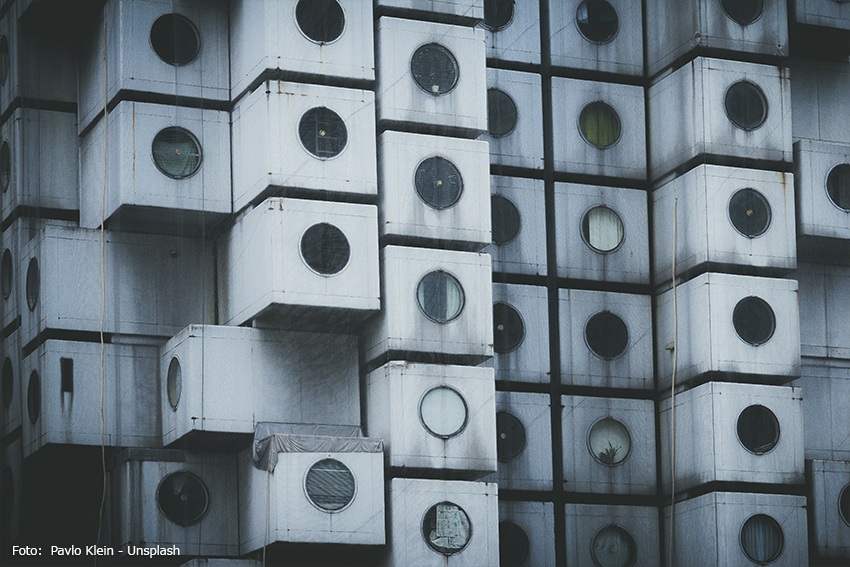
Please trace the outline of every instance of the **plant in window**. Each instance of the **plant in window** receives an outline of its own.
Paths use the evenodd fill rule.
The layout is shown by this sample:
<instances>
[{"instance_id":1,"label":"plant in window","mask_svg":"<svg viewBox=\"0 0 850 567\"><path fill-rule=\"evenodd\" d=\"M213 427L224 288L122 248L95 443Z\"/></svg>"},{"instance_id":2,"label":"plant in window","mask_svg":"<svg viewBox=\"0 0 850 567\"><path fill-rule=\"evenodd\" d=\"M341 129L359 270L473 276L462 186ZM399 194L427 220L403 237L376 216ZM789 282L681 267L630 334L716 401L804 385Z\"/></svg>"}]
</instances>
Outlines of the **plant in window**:
<instances>
[{"instance_id":1,"label":"plant in window","mask_svg":"<svg viewBox=\"0 0 850 567\"><path fill-rule=\"evenodd\" d=\"M600 452L598 456L600 461L605 464L614 464L618 462L617 455L622 446L615 447L608 439L608 446L604 450Z\"/></svg>"}]
</instances>

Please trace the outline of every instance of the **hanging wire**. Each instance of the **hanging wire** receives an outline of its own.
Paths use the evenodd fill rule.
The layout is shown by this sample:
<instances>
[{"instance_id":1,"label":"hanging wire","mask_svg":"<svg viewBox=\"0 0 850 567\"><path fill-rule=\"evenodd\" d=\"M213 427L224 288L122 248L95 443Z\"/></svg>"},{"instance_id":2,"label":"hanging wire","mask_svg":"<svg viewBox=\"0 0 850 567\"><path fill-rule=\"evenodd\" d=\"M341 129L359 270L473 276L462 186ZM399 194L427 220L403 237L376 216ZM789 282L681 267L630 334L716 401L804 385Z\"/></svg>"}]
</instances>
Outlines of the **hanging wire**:
<instances>
[{"instance_id":1,"label":"hanging wire","mask_svg":"<svg viewBox=\"0 0 850 567\"><path fill-rule=\"evenodd\" d=\"M676 274L677 262L677 214L678 198L674 198L673 207L672 267L673 313L673 364L671 382L671 404L670 427L671 435L670 439L671 447L671 507L669 533L669 565L673 567L675 504L675 484L676 474L675 459L676 455L675 408L675 392L678 357L678 320Z\"/></svg>"}]
</instances>

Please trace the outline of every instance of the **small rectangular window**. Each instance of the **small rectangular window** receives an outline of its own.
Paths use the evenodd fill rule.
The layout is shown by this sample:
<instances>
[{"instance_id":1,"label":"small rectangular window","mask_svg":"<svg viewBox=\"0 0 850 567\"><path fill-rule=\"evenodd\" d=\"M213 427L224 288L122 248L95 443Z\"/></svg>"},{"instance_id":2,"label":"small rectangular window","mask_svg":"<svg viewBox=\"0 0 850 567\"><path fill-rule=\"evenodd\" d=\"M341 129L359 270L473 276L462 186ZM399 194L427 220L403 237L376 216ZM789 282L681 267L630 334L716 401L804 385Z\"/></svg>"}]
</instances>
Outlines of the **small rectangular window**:
<instances>
[{"instance_id":1,"label":"small rectangular window","mask_svg":"<svg viewBox=\"0 0 850 567\"><path fill-rule=\"evenodd\" d=\"M66 392L73 393L73 388L74 371L73 368L73 359L67 358L60 358L61 391L64 393Z\"/></svg>"}]
</instances>

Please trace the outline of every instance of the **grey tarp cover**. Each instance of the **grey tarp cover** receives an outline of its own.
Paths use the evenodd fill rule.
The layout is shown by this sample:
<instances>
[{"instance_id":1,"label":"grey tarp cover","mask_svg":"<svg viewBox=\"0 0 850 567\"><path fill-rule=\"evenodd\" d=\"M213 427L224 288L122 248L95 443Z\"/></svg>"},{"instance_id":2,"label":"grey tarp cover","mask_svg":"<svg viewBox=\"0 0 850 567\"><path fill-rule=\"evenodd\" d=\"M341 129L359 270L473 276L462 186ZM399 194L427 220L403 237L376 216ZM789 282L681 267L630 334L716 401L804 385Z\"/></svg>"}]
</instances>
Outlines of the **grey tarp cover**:
<instances>
[{"instance_id":1,"label":"grey tarp cover","mask_svg":"<svg viewBox=\"0 0 850 567\"><path fill-rule=\"evenodd\" d=\"M360 428L355 426L308 425L283 424L263 422L256 424L252 454L252 460L256 468L273 472L280 452L311 452L322 453L345 452L383 452L383 440L362 437Z\"/></svg>"}]
</instances>

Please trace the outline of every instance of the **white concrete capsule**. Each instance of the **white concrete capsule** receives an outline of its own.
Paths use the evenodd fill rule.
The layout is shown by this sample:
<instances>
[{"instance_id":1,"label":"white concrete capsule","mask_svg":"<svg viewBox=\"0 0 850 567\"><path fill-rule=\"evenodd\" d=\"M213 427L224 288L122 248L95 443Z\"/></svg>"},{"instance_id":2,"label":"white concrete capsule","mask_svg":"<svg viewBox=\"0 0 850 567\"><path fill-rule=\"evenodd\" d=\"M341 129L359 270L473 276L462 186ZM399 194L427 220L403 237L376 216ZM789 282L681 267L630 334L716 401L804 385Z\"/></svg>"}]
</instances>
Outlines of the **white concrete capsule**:
<instances>
[{"instance_id":1,"label":"white concrete capsule","mask_svg":"<svg viewBox=\"0 0 850 567\"><path fill-rule=\"evenodd\" d=\"M793 109L793 137L795 141L803 139L840 144L850 145L850 115L846 93L850 90L850 66L845 62L795 58L790 66L793 79L791 83L791 105ZM844 10L850 10L850 6L844 4ZM828 0L830 4L840 5L836 2Z\"/></svg>"},{"instance_id":2,"label":"white concrete capsule","mask_svg":"<svg viewBox=\"0 0 850 567\"><path fill-rule=\"evenodd\" d=\"M380 12L403 12L409 17L415 18L425 15L450 19L466 25L473 25L484 17L483 0L375 0L376 9Z\"/></svg>"},{"instance_id":3,"label":"white concrete capsule","mask_svg":"<svg viewBox=\"0 0 850 567\"><path fill-rule=\"evenodd\" d=\"M492 244L483 250L492 256L494 272L498 272L533 275L546 275L547 265L545 239L545 209L543 181L513 177L491 176L491 216Z\"/></svg>"},{"instance_id":4,"label":"white concrete capsule","mask_svg":"<svg viewBox=\"0 0 850 567\"><path fill-rule=\"evenodd\" d=\"M833 359L850 359L850 303L847 299L847 287L850 283L850 267L834 265L800 263L794 277L798 280L799 290L801 351L802 356L821 357Z\"/></svg>"},{"instance_id":5,"label":"white concrete capsule","mask_svg":"<svg viewBox=\"0 0 850 567\"><path fill-rule=\"evenodd\" d=\"M567 504L566 509L567 556L568 565L632 565L636 567L653 567L661 565L658 526L658 511L655 507L575 504Z\"/></svg>"},{"instance_id":6,"label":"white concrete capsule","mask_svg":"<svg viewBox=\"0 0 850 567\"><path fill-rule=\"evenodd\" d=\"M837 144L803 139L794 143L795 172L798 216L798 229L800 236L833 239L850 240L850 144ZM830 246L823 240L819 240L817 247Z\"/></svg>"},{"instance_id":7,"label":"white concrete capsule","mask_svg":"<svg viewBox=\"0 0 850 567\"><path fill-rule=\"evenodd\" d=\"M553 504L548 502L501 501L499 505L499 552L501 565L509 565L517 567L532 567L555 564L555 541Z\"/></svg>"},{"instance_id":8,"label":"white concrete capsule","mask_svg":"<svg viewBox=\"0 0 850 567\"><path fill-rule=\"evenodd\" d=\"M515 2L510 0L498 0L494 2L487 2L488 6L484 13L484 18L480 25L485 29L486 53L487 58L520 63L539 64L541 59L539 5L532 2L522 4L521 9L517 10Z\"/></svg>"},{"instance_id":9,"label":"white concrete capsule","mask_svg":"<svg viewBox=\"0 0 850 567\"><path fill-rule=\"evenodd\" d=\"M791 3L791 11L793 19L800 24L846 30L850 30L850 5L840 0L796 0Z\"/></svg>"},{"instance_id":10,"label":"white concrete capsule","mask_svg":"<svg viewBox=\"0 0 850 567\"><path fill-rule=\"evenodd\" d=\"M16 330L3 339L0 351L2 370L0 374L2 398L2 427L0 433L4 439L14 431L22 426L22 404L25 381L22 371L21 356L19 341L19 331Z\"/></svg>"},{"instance_id":11,"label":"white concrete capsule","mask_svg":"<svg viewBox=\"0 0 850 567\"><path fill-rule=\"evenodd\" d=\"M805 417L804 438L804 451L806 459L850 461L850 422L847 418L847 401L850 397L850 362L841 359L803 357L802 364L801 377L789 384L803 390L803 413Z\"/></svg>"},{"instance_id":12,"label":"white concrete capsule","mask_svg":"<svg viewBox=\"0 0 850 567\"><path fill-rule=\"evenodd\" d=\"M490 151L490 162L496 165L518 167L543 171L543 158L542 88L540 75L495 69L487 69L487 95L488 125L487 132L479 138L488 142Z\"/></svg>"},{"instance_id":13,"label":"white concrete capsule","mask_svg":"<svg viewBox=\"0 0 850 567\"><path fill-rule=\"evenodd\" d=\"M549 341L547 291L545 287L520 285L493 284L493 340L494 356L492 360L497 380L538 383L549 383Z\"/></svg>"},{"instance_id":14,"label":"white concrete capsule","mask_svg":"<svg viewBox=\"0 0 850 567\"><path fill-rule=\"evenodd\" d=\"M850 461L833 461L813 460L808 469L810 491L807 506L810 511L811 524L813 528L811 534L813 539L811 543L820 558L850 558Z\"/></svg>"}]
</instances>

